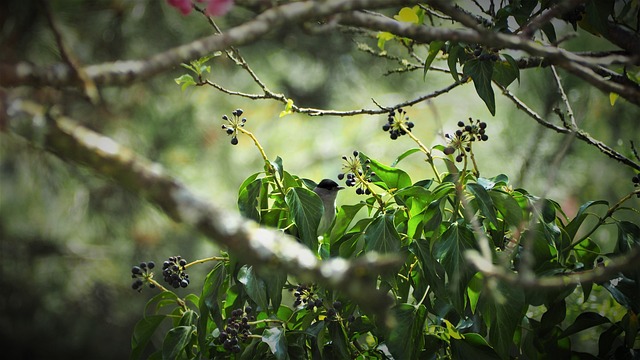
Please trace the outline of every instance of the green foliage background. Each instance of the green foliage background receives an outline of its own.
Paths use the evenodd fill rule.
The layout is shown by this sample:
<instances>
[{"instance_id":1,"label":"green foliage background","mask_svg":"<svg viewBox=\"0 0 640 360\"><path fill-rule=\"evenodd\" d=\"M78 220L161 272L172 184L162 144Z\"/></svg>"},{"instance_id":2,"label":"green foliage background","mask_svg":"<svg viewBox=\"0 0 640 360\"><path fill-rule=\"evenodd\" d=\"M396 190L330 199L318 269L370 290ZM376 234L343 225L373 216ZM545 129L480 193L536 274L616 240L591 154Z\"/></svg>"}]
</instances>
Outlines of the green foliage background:
<instances>
[{"instance_id":1,"label":"green foliage background","mask_svg":"<svg viewBox=\"0 0 640 360\"><path fill-rule=\"evenodd\" d=\"M208 256L215 250L212 244L188 228L177 225L153 207L108 181L34 149L19 139L0 132L0 335L9 346L4 353L11 358L128 358L131 330L150 294L146 288L141 295L130 289L130 266L140 261L164 259L178 253L189 260ZM40 88L35 95L44 100L59 100L85 124L161 164L199 194L232 211L236 211L237 189L248 175L262 168L262 160L247 137L233 148L220 128L220 116L236 108L244 108L249 124L270 157L281 156L290 172L312 179L335 178L341 168L340 156L356 149L388 164L412 144L404 138L392 143L380 129L386 116L312 117L296 114L278 118L282 105L272 101L254 101L228 96L207 88L182 90L172 80L186 71L181 67L127 88L110 88L103 90L104 104L98 111L87 103L64 101L73 94ZM444 133L455 131L456 121L474 117L490 123L489 142L474 149L483 175L507 174L517 186L538 194L545 193L562 204L568 216L587 200L602 199L614 202L629 191L632 173L582 142L573 142L552 183L547 175L564 137L539 127L497 94L496 117L492 116L470 86L455 89L433 101L406 109L416 124L415 135L427 144L444 143ZM240 50L268 86L296 100L296 105L337 109L373 107L370 98L387 105L449 85L450 75L430 72L425 82L421 73L384 75L399 65L359 52L347 35L312 36L295 29L271 35L269 40ZM209 25L196 15L184 18L161 1L52 1L65 37L83 63L91 64L120 59L142 58L211 33ZM628 139L640 140L638 108L619 100L612 109L607 96L566 76L564 82L581 127L624 154L630 155ZM2 26L1 61L28 60L43 66L60 60L55 43L35 0L4 2L0 7ZM558 94L548 89L552 80L546 68L523 71L521 84L509 87L541 113L549 114ZM223 56L210 61L212 80L243 93L259 91L249 76ZM578 294L568 310L567 324L588 309L619 319L625 311L607 296L597 305L582 305ZM402 163L414 179L431 176L423 161L409 158ZM223 28L251 16L240 10L219 21ZM355 194L343 192L337 204L353 204L359 201ZM201 282L209 269L203 268L191 274L195 283ZM593 36L581 33L580 41L601 41ZM640 209L640 200L634 199L627 205ZM615 234L599 240L613 244ZM585 348L593 340L584 338Z\"/></svg>"}]
</instances>

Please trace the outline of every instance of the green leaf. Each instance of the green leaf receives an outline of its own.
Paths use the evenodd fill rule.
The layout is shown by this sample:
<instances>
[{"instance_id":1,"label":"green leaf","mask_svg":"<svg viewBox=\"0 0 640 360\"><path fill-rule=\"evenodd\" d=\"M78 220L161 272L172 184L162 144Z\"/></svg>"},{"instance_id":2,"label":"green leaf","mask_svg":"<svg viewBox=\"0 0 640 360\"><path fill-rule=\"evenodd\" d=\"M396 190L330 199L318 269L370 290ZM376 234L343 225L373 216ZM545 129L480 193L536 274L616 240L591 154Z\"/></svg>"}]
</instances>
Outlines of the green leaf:
<instances>
[{"instance_id":1,"label":"green leaf","mask_svg":"<svg viewBox=\"0 0 640 360\"><path fill-rule=\"evenodd\" d=\"M380 253L395 253L399 251L401 243L400 237L393 223L393 214L385 214L385 215L378 217L369 225L365 231L365 251L376 251Z\"/></svg>"},{"instance_id":2,"label":"green leaf","mask_svg":"<svg viewBox=\"0 0 640 360\"><path fill-rule=\"evenodd\" d=\"M448 276L448 282L453 291L452 298L453 305L458 311L462 312L464 305L464 300L465 290L469 281L473 275L464 255L465 251L475 248L475 242L473 234L462 222L454 222L449 227L442 235L440 239L434 243L434 253L436 258L443 266Z\"/></svg>"},{"instance_id":3,"label":"green leaf","mask_svg":"<svg viewBox=\"0 0 640 360\"><path fill-rule=\"evenodd\" d=\"M238 272L237 279L241 284L243 284L246 292L249 297L264 310L268 309L267 291L265 281L258 277L252 266L245 265L240 268Z\"/></svg>"},{"instance_id":4,"label":"green leaf","mask_svg":"<svg viewBox=\"0 0 640 360\"><path fill-rule=\"evenodd\" d=\"M272 353L278 360L282 360L289 359L287 348L287 343L286 338L284 332L281 328L274 327L274 328L266 328L262 335L262 342L266 343L269 347Z\"/></svg>"},{"instance_id":5,"label":"green leaf","mask_svg":"<svg viewBox=\"0 0 640 360\"><path fill-rule=\"evenodd\" d=\"M430 66L433 62L445 43L444 41L432 41L429 46L429 47L428 55L425 61L423 76L423 80L426 79L426 75Z\"/></svg>"},{"instance_id":6,"label":"green leaf","mask_svg":"<svg viewBox=\"0 0 640 360\"><path fill-rule=\"evenodd\" d=\"M278 269L272 269L266 274L263 272L261 272L260 276L264 281L266 286L267 292L271 305L273 309L279 309L281 304L282 298L282 290L285 284L287 279L287 275L286 271Z\"/></svg>"},{"instance_id":7,"label":"green leaf","mask_svg":"<svg viewBox=\"0 0 640 360\"><path fill-rule=\"evenodd\" d=\"M500 358L497 353L493 350L481 335L473 333L464 334L464 339L451 338L450 342L452 358L457 359L491 360L499 360Z\"/></svg>"},{"instance_id":8,"label":"green leaf","mask_svg":"<svg viewBox=\"0 0 640 360\"><path fill-rule=\"evenodd\" d=\"M167 316L165 315L150 315L139 320L134 327L131 343L132 350L130 356L130 360L140 359L151 337L155 332L158 327Z\"/></svg>"},{"instance_id":9,"label":"green leaf","mask_svg":"<svg viewBox=\"0 0 640 360\"><path fill-rule=\"evenodd\" d=\"M491 290L484 292L481 300L484 313L485 321L489 329L489 338L492 346L501 357L507 359L509 358L509 350L514 341L514 335L524 316L527 306L524 293L520 287L507 284L499 281Z\"/></svg>"},{"instance_id":10,"label":"green leaf","mask_svg":"<svg viewBox=\"0 0 640 360\"><path fill-rule=\"evenodd\" d=\"M619 276L613 279L606 281L600 285L609 291L614 299L621 305L637 314L640 313L640 285L634 280L629 278L622 274L619 274Z\"/></svg>"},{"instance_id":11,"label":"green leaf","mask_svg":"<svg viewBox=\"0 0 640 360\"><path fill-rule=\"evenodd\" d=\"M565 230L571 239L575 238L576 235L581 225L586 218L590 213L586 213L587 209L595 205L604 205L608 206L608 202L603 200L598 201L590 201L582 205L579 209L575 217L566 225Z\"/></svg>"},{"instance_id":12,"label":"green leaf","mask_svg":"<svg viewBox=\"0 0 640 360\"><path fill-rule=\"evenodd\" d=\"M206 322L208 318L207 314L211 316L218 328L223 328L224 326L223 319L221 314L222 306L222 302L225 296L228 285L226 278L227 273L226 268L223 262L219 262L207 275L204 282L201 296L200 297L199 309L201 316L200 320L202 325L206 325ZM200 333L198 334L204 336L206 333ZM207 327L203 326L201 329L205 329Z\"/></svg>"},{"instance_id":13,"label":"green leaf","mask_svg":"<svg viewBox=\"0 0 640 360\"><path fill-rule=\"evenodd\" d=\"M565 319L567 311L566 305L566 301L562 299L547 306L547 310L542 316L540 322L540 330L542 333L546 333L550 332L553 328L561 323Z\"/></svg>"},{"instance_id":14,"label":"green leaf","mask_svg":"<svg viewBox=\"0 0 640 360\"><path fill-rule=\"evenodd\" d=\"M309 247L312 251L316 252L318 248L318 242L317 235L319 223L324 211L322 201L317 194L312 191L305 188L291 188L286 194L285 200L288 206L294 222L298 228L302 243Z\"/></svg>"},{"instance_id":15,"label":"green leaf","mask_svg":"<svg viewBox=\"0 0 640 360\"><path fill-rule=\"evenodd\" d=\"M584 330L592 327L608 323L611 321L609 319L599 314L592 312L586 312L580 314L575 320L573 324L568 327L560 334L559 338L567 337Z\"/></svg>"},{"instance_id":16,"label":"green leaf","mask_svg":"<svg viewBox=\"0 0 640 360\"><path fill-rule=\"evenodd\" d=\"M172 306L176 307L178 298L176 294L170 291L164 291L154 296L154 297L149 300L145 306L144 314L150 313L157 314L163 307L168 306ZM154 304L155 308L152 312L151 310Z\"/></svg>"},{"instance_id":17,"label":"green leaf","mask_svg":"<svg viewBox=\"0 0 640 360\"><path fill-rule=\"evenodd\" d=\"M470 305L472 313L476 313L477 304L481 293L484 286L484 278L481 272L477 272L468 283L467 291L467 295L469 298Z\"/></svg>"},{"instance_id":18,"label":"green leaf","mask_svg":"<svg viewBox=\"0 0 640 360\"><path fill-rule=\"evenodd\" d=\"M628 221L617 221L618 235L616 251L618 253L625 253L630 251L634 247L640 245L640 227Z\"/></svg>"},{"instance_id":19,"label":"green leaf","mask_svg":"<svg viewBox=\"0 0 640 360\"><path fill-rule=\"evenodd\" d=\"M514 59L508 55L502 55L508 60L504 61L496 61L494 64L492 79L502 86L507 87L511 84L514 80L519 79L519 69Z\"/></svg>"},{"instance_id":20,"label":"green leaf","mask_svg":"<svg viewBox=\"0 0 640 360\"><path fill-rule=\"evenodd\" d=\"M187 74L184 74L179 77L174 79L175 82L179 85L181 85L181 90L183 91L190 86L192 86L196 85L196 83L191 75Z\"/></svg>"},{"instance_id":21,"label":"green leaf","mask_svg":"<svg viewBox=\"0 0 640 360\"><path fill-rule=\"evenodd\" d=\"M195 326L178 326L171 329L166 335L163 342L162 351L162 356L163 360L170 360L177 359L179 355L183 352L189 343L193 334L195 330Z\"/></svg>"},{"instance_id":22,"label":"green leaf","mask_svg":"<svg viewBox=\"0 0 640 360\"><path fill-rule=\"evenodd\" d=\"M391 329L386 343L391 353L395 359L419 359L423 347L424 341L423 331L425 324L427 313L426 309L424 305L398 304L391 309L392 313L396 321L395 326Z\"/></svg>"},{"instance_id":23,"label":"green leaf","mask_svg":"<svg viewBox=\"0 0 640 360\"><path fill-rule=\"evenodd\" d=\"M482 214L497 228L498 224L494 206L491 197L484 187L476 183L467 183L467 189L474 195L479 208Z\"/></svg>"},{"instance_id":24,"label":"green leaf","mask_svg":"<svg viewBox=\"0 0 640 360\"><path fill-rule=\"evenodd\" d=\"M359 203L354 205L344 205L338 208L338 211L334 225L332 229L330 237L332 241L336 240L342 236L346 231L349 225L358 212L366 205L363 203Z\"/></svg>"},{"instance_id":25,"label":"green leaf","mask_svg":"<svg viewBox=\"0 0 640 360\"><path fill-rule=\"evenodd\" d=\"M260 209L260 201L263 179L255 179L245 186L242 186L238 197L238 208L241 214L245 217L260 223L261 218Z\"/></svg>"},{"instance_id":26,"label":"green leaf","mask_svg":"<svg viewBox=\"0 0 640 360\"><path fill-rule=\"evenodd\" d=\"M349 351L348 342L348 338L344 328L340 322L334 321L330 321L327 326L332 347L334 351L333 354L337 359L351 359L351 355Z\"/></svg>"},{"instance_id":27,"label":"green leaf","mask_svg":"<svg viewBox=\"0 0 640 360\"><path fill-rule=\"evenodd\" d=\"M460 53L464 51L462 47L456 43L450 45L449 50L449 54L447 59L447 63L451 74L455 82L459 82L460 81L457 68L457 64Z\"/></svg>"},{"instance_id":28,"label":"green leaf","mask_svg":"<svg viewBox=\"0 0 640 360\"><path fill-rule=\"evenodd\" d=\"M395 159L393 163L392 162L391 167L395 167L400 161L412 154L418 152L422 151L421 150L420 148L412 148L405 151Z\"/></svg>"},{"instance_id":29,"label":"green leaf","mask_svg":"<svg viewBox=\"0 0 640 360\"><path fill-rule=\"evenodd\" d=\"M495 96L491 84L493 73L493 63L490 61L481 61L477 59L473 59L466 62L463 69L463 74L470 77L473 81L477 93L487 106L487 107L491 114L495 116Z\"/></svg>"},{"instance_id":30,"label":"green leaf","mask_svg":"<svg viewBox=\"0 0 640 360\"><path fill-rule=\"evenodd\" d=\"M523 212L518 203L513 197L508 194L498 191L490 191L489 194L495 207L498 211L506 224L513 227L519 227L523 220Z\"/></svg>"},{"instance_id":31,"label":"green leaf","mask_svg":"<svg viewBox=\"0 0 640 360\"><path fill-rule=\"evenodd\" d=\"M403 170L385 165L375 160L370 158L361 152L359 154L361 162L364 163L368 160L370 161L369 165L372 171L376 173L377 178L383 182L376 181L375 184L389 190L398 189L410 186L412 183L409 175L405 172Z\"/></svg>"}]
</instances>

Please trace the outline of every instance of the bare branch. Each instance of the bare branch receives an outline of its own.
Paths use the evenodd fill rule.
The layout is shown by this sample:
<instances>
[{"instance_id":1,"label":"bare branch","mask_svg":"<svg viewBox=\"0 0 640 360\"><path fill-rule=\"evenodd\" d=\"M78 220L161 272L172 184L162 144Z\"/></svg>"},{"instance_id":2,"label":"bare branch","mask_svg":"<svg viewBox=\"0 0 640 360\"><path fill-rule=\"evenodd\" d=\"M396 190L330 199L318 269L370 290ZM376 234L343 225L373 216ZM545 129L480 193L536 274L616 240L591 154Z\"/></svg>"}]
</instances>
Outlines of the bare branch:
<instances>
[{"instance_id":1,"label":"bare branch","mask_svg":"<svg viewBox=\"0 0 640 360\"><path fill-rule=\"evenodd\" d=\"M539 29L554 18L560 16L564 13L582 3L586 2L586 0L566 0L553 6L549 9L538 16L531 19L526 25L522 27L521 35L525 37L529 38Z\"/></svg>"}]
</instances>

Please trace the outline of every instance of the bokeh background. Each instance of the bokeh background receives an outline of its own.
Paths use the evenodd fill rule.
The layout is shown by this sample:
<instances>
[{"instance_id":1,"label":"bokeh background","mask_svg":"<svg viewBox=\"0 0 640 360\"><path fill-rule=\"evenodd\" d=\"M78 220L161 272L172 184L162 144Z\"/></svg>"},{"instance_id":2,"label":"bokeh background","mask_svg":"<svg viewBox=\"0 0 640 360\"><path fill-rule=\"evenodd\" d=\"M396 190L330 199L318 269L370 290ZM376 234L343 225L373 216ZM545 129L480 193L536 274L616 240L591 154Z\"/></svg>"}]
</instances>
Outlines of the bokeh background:
<instances>
[{"instance_id":1,"label":"bokeh background","mask_svg":"<svg viewBox=\"0 0 640 360\"><path fill-rule=\"evenodd\" d=\"M128 357L132 330L153 290L145 289L140 293L131 290L130 267L142 261L161 261L177 253L190 260L218 254L217 246L191 229L171 221L155 207L92 172L47 154L9 133L0 132L0 334L4 354L13 359L58 358L114 359ZM326 177L335 179L341 168L341 156L357 149L389 165L404 151L415 146L407 136L392 142L381 128L387 116L313 117L297 114L279 117L283 104L269 100L256 101L230 96L206 87L183 90L173 80L187 71L178 65L173 70L126 87L101 88L103 103L96 107L81 99L78 89L16 88L9 90L45 104L58 104L70 117L157 162L202 197L231 211L236 211L237 188L246 177L263 169L262 159L250 139L241 137L238 146L230 146L229 138L220 128L222 115L242 107L248 120L246 128L256 135L270 158L282 157L286 171L317 181ZM522 187L534 194L544 194L561 203L569 217L587 200L602 199L614 202L632 190L631 171L581 141L574 141L558 167L549 167L566 138L538 125L497 92L497 115L492 117L469 83L441 96L406 109L416 126L414 132L426 145L444 144L444 133L455 131L457 121L472 117L488 122L489 141L474 147L482 176L509 175L514 187ZM433 71L423 80L422 70L406 73L388 73L401 65L357 50L360 42L375 48L377 39L344 31L314 35L295 25L273 33L258 43L240 48L241 54L272 91L283 93L300 106L341 110L375 108L372 98L385 107L435 91L452 83L450 75ZM199 13L184 17L161 0L60 0L49 2L67 43L83 64L95 64L122 59L140 59L211 34L213 29ZM27 61L44 67L61 61L58 48L37 0L11 0L0 3L0 62ZM629 157L629 139L640 143L639 109L620 100L612 107L608 96L563 73L562 77L580 127ZM551 110L560 105L549 68L523 70L521 82L509 88L540 114L557 122ZM231 90L260 94L260 90L247 73L223 55L212 60L209 79ZM576 294L573 316L589 308L619 319L624 312L610 298L594 292L595 304L581 304L582 298ZM433 176L427 164L416 153L399 164L415 181ZM216 22L224 29L253 17L250 12L238 8ZM611 48L599 38L581 33L579 38L566 42L569 49L581 49L585 43ZM206 265L192 271L192 288L178 290L180 296L197 289L210 267ZM353 192L342 192L337 204L350 204L361 201ZM605 248L611 245L616 233L605 233L598 239ZM388 50L403 55L402 49L389 43ZM639 199L632 199L627 206L640 209ZM558 171L551 183L549 171Z\"/></svg>"}]
</instances>

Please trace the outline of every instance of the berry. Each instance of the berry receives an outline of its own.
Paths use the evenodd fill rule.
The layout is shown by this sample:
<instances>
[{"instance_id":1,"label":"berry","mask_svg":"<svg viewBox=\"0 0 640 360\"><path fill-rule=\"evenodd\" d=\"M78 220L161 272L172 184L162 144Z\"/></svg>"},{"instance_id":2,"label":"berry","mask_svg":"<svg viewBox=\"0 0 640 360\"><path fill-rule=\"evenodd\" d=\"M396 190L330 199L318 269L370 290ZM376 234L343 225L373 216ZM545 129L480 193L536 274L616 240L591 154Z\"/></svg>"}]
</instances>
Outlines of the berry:
<instances>
[{"instance_id":1,"label":"berry","mask_svg":"<svg viewBox=\"0 0 640 360\"><path fill-rule=\"evenodd\" d=\"M238 140L237 137L233 137L231 140L231 144L233 145L237 145L238 144Z\"/></svg>"},{"instance_id":2,"label":"berry","mask_svg":"<svg viewBox=\"0 0 640 360\"><path fill-rule=\"evenodd\" d=\"M155 267L155 263L153 261L149 261L147 265L149 269L153 269Z\"/></svg>"},{"instance_id":3,"label":"berry","mask_svg":"<svg viewBox=\"0 0 640 360\"><path fill-rule=\"evenodd\" d=\"M134 266L132 269L132 273L137 275L138 274L142 274L142 269L138 266Z\"/></svg>"},{"instance_id":4,"label":"berry","mask_svg":"<svg viewBox=\"0 0 640 360\"><path fill-rule=\"evenodd\" d=\"M332 303L333 308L334 308L339 311L340 310L342 309L342 303L340 301L336 301Z\"/></svg>"}]
</instances>

